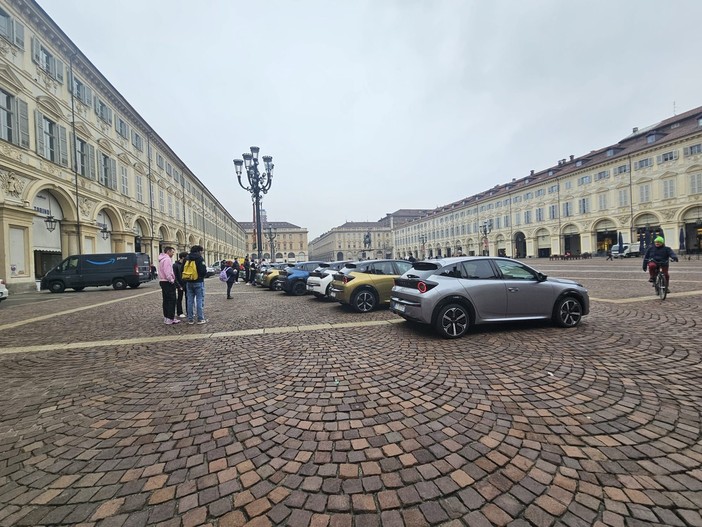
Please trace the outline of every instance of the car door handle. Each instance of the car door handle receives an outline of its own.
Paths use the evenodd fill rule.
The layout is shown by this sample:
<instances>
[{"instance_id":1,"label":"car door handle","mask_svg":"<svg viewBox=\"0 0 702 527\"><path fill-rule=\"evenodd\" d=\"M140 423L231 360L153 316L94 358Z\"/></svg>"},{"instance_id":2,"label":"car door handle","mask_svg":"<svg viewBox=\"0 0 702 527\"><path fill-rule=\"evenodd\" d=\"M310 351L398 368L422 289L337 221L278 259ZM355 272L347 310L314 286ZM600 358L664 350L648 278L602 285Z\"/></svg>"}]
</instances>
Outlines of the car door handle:
<instances>
[{"instance_id":1,"label":"car door handle","mask_svg":"<svg viewBox=\"0 0 702 527\"><path fill-rule=\"evenodd\" d=\"M518 292L519 290L519 288L517 287L508 287L508 291L511 292Z\"/></svg>"}]
</instances>

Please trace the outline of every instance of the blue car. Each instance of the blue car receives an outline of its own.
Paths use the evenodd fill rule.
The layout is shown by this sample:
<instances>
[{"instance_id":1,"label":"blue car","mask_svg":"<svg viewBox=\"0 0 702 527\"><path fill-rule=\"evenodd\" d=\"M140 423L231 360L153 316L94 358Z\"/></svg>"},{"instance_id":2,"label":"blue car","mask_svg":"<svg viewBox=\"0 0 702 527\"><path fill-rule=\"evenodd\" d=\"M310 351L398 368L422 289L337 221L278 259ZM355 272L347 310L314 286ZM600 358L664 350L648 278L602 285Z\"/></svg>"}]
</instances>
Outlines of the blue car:
<instances>
[{"instance_id":1,"label":"blue car","mask_svg":"<svg viewBox=\"0 0 702 527\"><path fill-rule=\"evenodd\" d=\"M310 272L317 268L323 262L319 261L311 261L294 264L295 265L279 272L279 280L281 283L282 290L289 294L296 296L300 296L307 293L306 281L309 276Z\"/></svg>"}]
</instances>

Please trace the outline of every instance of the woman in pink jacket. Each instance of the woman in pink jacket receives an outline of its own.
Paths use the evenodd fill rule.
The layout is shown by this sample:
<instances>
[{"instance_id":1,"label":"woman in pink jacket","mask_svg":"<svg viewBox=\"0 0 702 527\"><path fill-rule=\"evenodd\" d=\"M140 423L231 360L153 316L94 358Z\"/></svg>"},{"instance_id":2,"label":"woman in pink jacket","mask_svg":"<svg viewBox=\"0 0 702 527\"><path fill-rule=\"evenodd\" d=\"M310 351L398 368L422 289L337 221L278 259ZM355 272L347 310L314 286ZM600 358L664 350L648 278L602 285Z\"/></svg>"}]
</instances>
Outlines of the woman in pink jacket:
<instances>
[{"instance_id":1,"label":"woman in pink jacket","mask_svg":"<svg viewBox=\"0 0 702 527\"><path fill-rule=\"evenodd\" d=\"M169 246L164 248L164 252L158 255L158 271L159 281L162 291L163 307L164 323L168 325L176 324L181 322L176 316L176 290L175 277L172 258L175 253L175 249Z\"/></svg>"}]
</instances>

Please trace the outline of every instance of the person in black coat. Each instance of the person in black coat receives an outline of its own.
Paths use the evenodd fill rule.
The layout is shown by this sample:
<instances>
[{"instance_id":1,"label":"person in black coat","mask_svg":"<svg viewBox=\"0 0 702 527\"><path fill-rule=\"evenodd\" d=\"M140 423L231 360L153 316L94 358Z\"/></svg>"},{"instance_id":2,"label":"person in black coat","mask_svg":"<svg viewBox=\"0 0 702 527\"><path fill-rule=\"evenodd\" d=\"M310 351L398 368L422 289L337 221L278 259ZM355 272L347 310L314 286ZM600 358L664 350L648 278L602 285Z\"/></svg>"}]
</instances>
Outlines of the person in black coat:
<instances>
[{"instance_id":1,"label":"person in black coat","mask_svg":"<svg viewBox=\"0 0 702 527\"><path fill-rule=\"evenodd\" d=\"M177 310L177 314L180 319L185 317L183 306L183 302L186 292L186 286L182 279L182 271L185 260L188 255L188 252L184 251L179 253L179 258L173 264L173 270L176 278L177 300L176 306Z\"/></svg>"},{"instance_id":2,"label":"person in black coat","mask_svg":"<svg viewBox=\"0 0 702 527\"><path fill-rule=\"evenodd\" d=\"M231 260L227 260L225 264L225 268L227 279L226 284L227 282L227 299L231 299L231 292L232 286L236 283L238 276L238 272L233 268L234 262Z\"/></svg>"}]
</instances>

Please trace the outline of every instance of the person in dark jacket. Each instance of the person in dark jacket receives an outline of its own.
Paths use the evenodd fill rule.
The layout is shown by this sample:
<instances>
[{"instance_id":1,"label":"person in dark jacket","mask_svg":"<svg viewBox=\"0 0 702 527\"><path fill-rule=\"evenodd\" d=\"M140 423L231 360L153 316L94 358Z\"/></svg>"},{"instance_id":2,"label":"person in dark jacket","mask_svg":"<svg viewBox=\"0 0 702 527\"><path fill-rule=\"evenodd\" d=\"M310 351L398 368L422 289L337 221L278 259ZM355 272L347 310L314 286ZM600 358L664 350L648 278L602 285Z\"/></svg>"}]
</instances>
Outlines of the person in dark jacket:
<instances>
[{"instance_id":1,"label":"person in dark jacket","mask_svg":"<svg viewBox=\"0 0 702 527\"><path fill-rule=\"evenodd\" d=\"M204 316L204 296L205 292L204 279L207 273L207 268L202 255L204 247L196 245L191 248L190 254L186 257L186 261L195 261L198 274L197 281L185 281L186 285L186 308L188 323L195 324L195 313L197 316L197 324L205 324L207 321ZM196 313L193 312L196 307Z\"/></svg>"},{"instance_id":2,"label":"person in dark jacket","mask_svg":"<svg viewBox=\"0 0 702 527\"><path fill-rule=\"evenodd\" d=\"M186 293L186 286L182 279L182 271L185 260L189 253L185 251L179 252L178 259L173 264L173 271L176 279L177 297L177 301L176 305L177 315L180 318L185 318L183 306L183 300Z\"/></svg>"},{"instance_id":3,"label":"person in dark jacket","mask_svg":"<svg viewBox=\"0 0 702 527\"><path fill-rule=\"evenodd\" d=\"M670 260L677 262L678 258L674 251L666 245L663 237L659 236L654 239L654 244L648 247L644 256L643 263L643 270L649 272L650 277L648 282L654 282L657 271L659 266L665 277L666 283L669 287L669 276L668 269Z\"/></svg>"},{"instance_id":4,"label":"person in dark jacket","mask_svg":"<svg viewBox=\"0 0 702 527\"><path fill-rule=\"evenodd\" d=\"M227 299L232 299L231 294L231 290L233 285L235 284L238 277L238 271L235 271L234 267L234 261L228 259L225 263L225 268L227 279L226 284L227 282Z\"/></svg>"},{"instance_id":5,"label":"person in dark jacket","mask_svg":"<svg viewBox=\"0 0 702 527\"><path fill-rule=\"evenodd\" d=\"M244 282L248 285L249 285L250 277L250 261L248 255L246 255L244 261L243 265L244 267Z\"/></svg>"}]
</instances>

